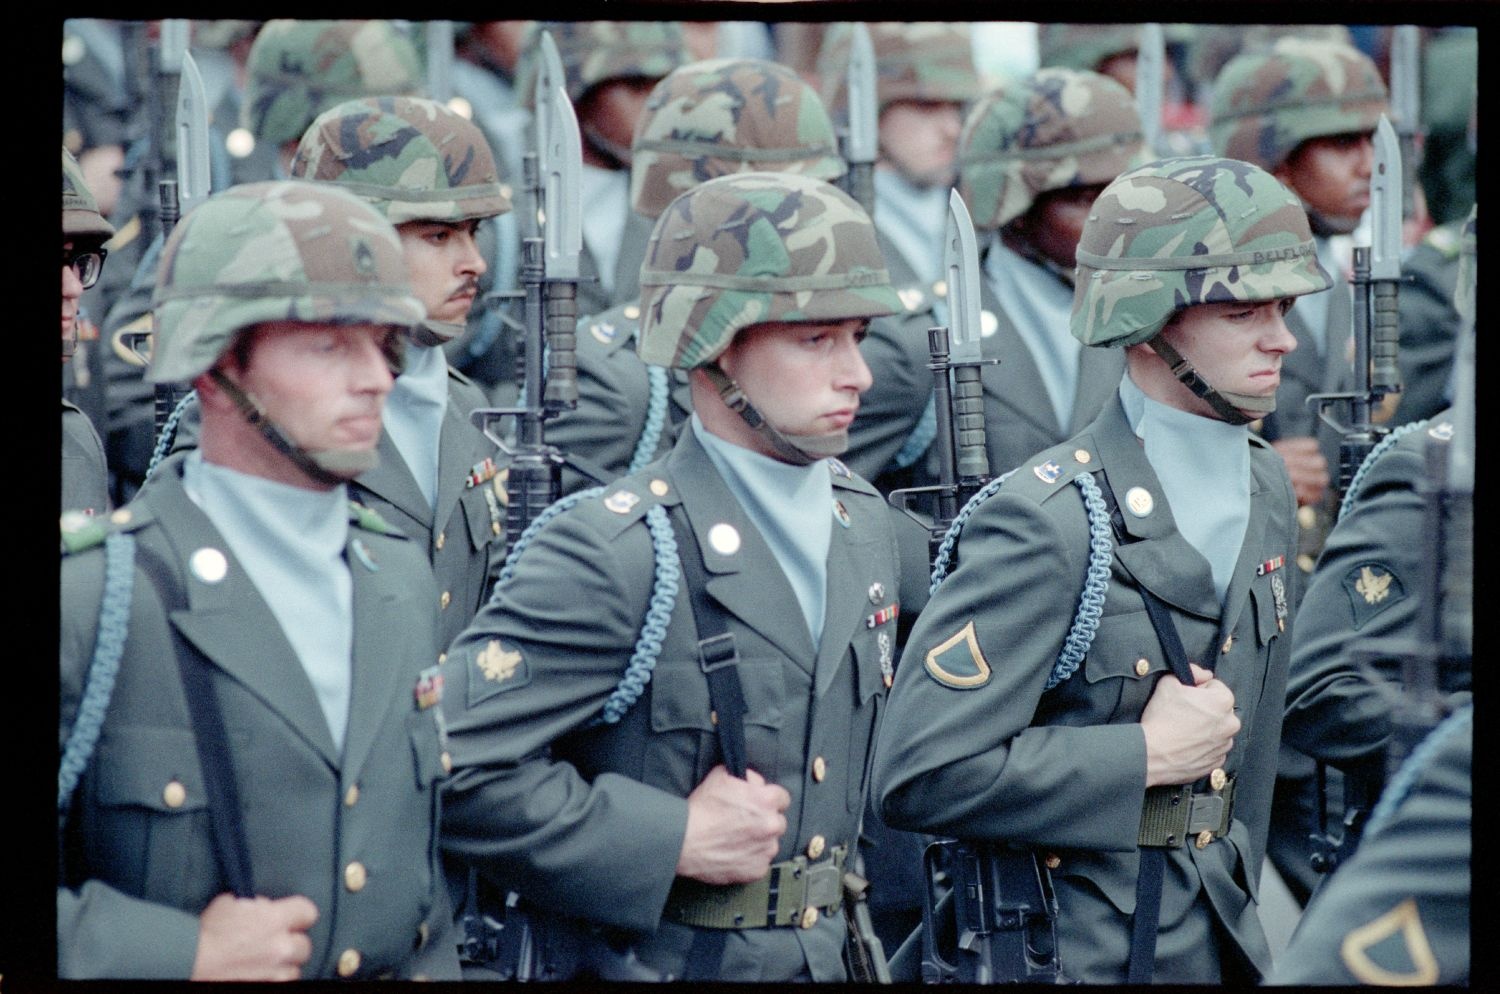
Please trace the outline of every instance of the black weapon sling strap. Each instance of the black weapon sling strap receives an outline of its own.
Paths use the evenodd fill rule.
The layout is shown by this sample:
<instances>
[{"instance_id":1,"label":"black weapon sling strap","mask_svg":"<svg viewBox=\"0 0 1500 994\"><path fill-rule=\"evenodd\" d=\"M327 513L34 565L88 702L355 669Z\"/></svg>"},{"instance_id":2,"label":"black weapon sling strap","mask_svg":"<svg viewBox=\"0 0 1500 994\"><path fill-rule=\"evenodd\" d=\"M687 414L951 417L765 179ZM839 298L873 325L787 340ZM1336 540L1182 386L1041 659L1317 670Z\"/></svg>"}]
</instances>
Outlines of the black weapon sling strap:
<instances>
[{"instance_id":1,"label":"black weapon sling strap","mask_svg":"<svg viewBox=\"0 0 1500 994\"><path fill-rule=\"evenodd\" d=\"M1139 867L1137 879L1135 912L1132 916L1127 984L1148 984L1152 982L1159 916L1165 871L1165 849L1157 846L1142 846L1139 850ZM1195 684L1185 649L1168 607L1138 581L1136 587L1173 674L1187 687ZM1122 544L1129 540L1115 496L1104 473L1096 473L1117 542ZM1205 668L1212 669L1212 660L1204 662Z\"/></svg>"},{"instance_id":2,"label":"black weapon sling strap","mask_svg":"<svg viewBox=\"0 0 1500 994\"><path fill-rule=\"evenodd\" d=\"M228 746L228 737L212 674L212 665L170 622L170 613L187 608L187 599L173 569L151 550L142 546L138 553L138 562L156 590L165 611L192 724L192 729L202 773L215 853L224 880L238 898L254 897L252 873L239 796Z\"/></svg>"}]
</instances>

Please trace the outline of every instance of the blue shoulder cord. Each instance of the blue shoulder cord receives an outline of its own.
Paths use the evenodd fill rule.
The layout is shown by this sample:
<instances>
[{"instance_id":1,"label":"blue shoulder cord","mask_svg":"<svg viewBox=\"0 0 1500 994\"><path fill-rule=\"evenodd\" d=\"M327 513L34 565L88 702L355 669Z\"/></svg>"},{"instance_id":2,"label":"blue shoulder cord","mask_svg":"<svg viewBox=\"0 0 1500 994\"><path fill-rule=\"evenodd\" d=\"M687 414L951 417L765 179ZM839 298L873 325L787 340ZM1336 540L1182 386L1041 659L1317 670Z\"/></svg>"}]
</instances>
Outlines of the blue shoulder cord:
<instances>
[{"instance_id":1,"label":"blue shoulder cord","mask_svg":"<svg viewBox=\"0 0 1500 994\"><path fill-rule=\"evenodd\" d=\"M631 658L619 683L604 703L602 712L592 724L613 724L619 722L642 694L660 654L679 589L681 569L676 540L665 507L655 505L646 511L645 519L652 537L654 560L654 583L648 609ZM606 487L596 487L574 493L552 504L527 527L508 554L499 577L499 583L513 575L516 561L538 531L550 520L585 499L601 495Z\"/></svg>"},{"instance_id":2,"label":"blue shoulder cord","mask_svg":"<svg viewBox=\"0 0 1500 994\"><path fill-rule=\"evenodd\" d=\"M1112 544L1108 513L1100 490L1091 473L1081 471L1073 480L1081 492L1088 516L1090 535L1089 562L1077 612L1044 689L1049 690L1073 675L1085 656L1096 634L1108 588L1112 559ZM953 550L963 526L979 505L997 491L1015 469L988 483L969 500L944 535L934 562L930 592L935 592L947 573Z\"/></svg>"},{"instance_id":3,"label":"blue shoulder cord","mask_svg":"<svg viewBox=\"0 0 1500 994\"><path fill-rule=\"evenodd\" d=\"M1340 505L1336 520L1341 520L1352 508L1356 502L1356 495L1366 477L1380 457L1403 436L1428 424L1428 420L1424 419L1403 425L1392 430L1378 443L1369 452L1352 477Z\"/></svg>"},{"instance_id":4,"label":"blue shoulder cord","mask_svg":"<svg viewBox=\"0 0 1500 994\"><path fill-rule=\"evenodd\" d=\"M197 398L196 390L192 390L182 397L163 426L161 434L156 441L151 458L145 473L145 479L149 479L158 465L170 451L177 432L177 427L190 402L196 402Z\"/></svg>"},{"instance_id":5,"label":"blue shoulder cord","mask_svg":"<svg viewBox=\"0 0 1500 994\"><path fill-rule=\"evenodd\" d=\"M669 389L669 374L663 366L646 365L649 395L646 419L626 473L635 473L652 461L655 456L666 420Z\"/></svg>"},{"instance_id":6,"label":"blue shoulder cord","mask_svg":"<svg viewBox=\"0 0 1500 994\"><path fill-rule=\"evenodd\" d=\"M128 632L129 612L133 589L135 542L133 535L116 531L105 539L105 580L94 650L75 722L64 749L58 772L58 812L65 812L77 783L88 764L98 740L113 691Z\"/></svg>"}]
</instances>

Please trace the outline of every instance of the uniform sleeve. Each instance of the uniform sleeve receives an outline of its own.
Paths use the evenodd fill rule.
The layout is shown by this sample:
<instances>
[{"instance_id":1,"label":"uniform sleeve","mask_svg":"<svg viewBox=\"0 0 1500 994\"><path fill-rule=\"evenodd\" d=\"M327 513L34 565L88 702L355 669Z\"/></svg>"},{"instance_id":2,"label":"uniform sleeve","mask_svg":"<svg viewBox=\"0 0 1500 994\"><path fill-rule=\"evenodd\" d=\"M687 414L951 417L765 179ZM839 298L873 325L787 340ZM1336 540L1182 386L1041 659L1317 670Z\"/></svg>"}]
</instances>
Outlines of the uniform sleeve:
<instances>
[{"instance_id":1,"label":"uniform sleeve","mask_svg":"<svg viewBox=\"0 0 1500 994\"><path fill-rule=\"evenodd\" d=\"M88 881L76 892L60 886L57 890L57 940L59 977L65 979L111 978L189 979L196 954L199 918L179 909L134 898L97 881Z\"/></svg>"},{"instance_id":2,"label":"uniform sleeve","mask_svg":"<svg viewBox=\"0 0 1500 994\"><path fill-rule=\"evenodd\" d=\"M1046 683L1076 609L1084 578L1087 539L1068 544L1050 517L1037 504L1001 493L985 502L966 525L959 548L959 565L929 601L910 638L879 737L874 768L874 790L887 825L911 831L1101 850L1127 850L1135 848L1146 769L1144 735L1138 723L1086 727L1035 724Z\"/></svg>"},{"instance_id":3,"label":"uniform sleeve","mask_svg":"<svg viewBox=\"0 0 1500 994\"><path fill-rule=\"evenodd\" d=\"M1357 665L1349 648L1365 638L1408 638L1415 635L1423 562L1431 541L1423 534L1423 506L1415 485L1422 472L1420 451L1400 446L1387 452L1372 468L1357 501L1330 534L1295 619L1293 652L1283 733L1285 741L1313 758L1344 766L1379 754L1390 734L1390 703ZM1389 660L1383 667L1390 682L1398 678Z\"/></svg>"},{"instance_id":4,"label":"uniform sleeve","mask_svg":"<svg viewBox=\"0 0 1500 994\"><path fill-rule=\"evenodd\" d=\"M626 345L612 351L594 341L586 328L578 337L577 361L578 377L578 403L574 410L564 412L546 426L547 441L566 453L579 455L620 477L626 473L646 420L649 389L645 367ZM564 472L563 491L569 493L595 484L576 473Z\"/></svg>"},{"instance_id":5,"label":"uniform sleeve","mask_svg":"<svg viewBox=\"0 0 1500 994\"><path fill-rule=\"evenodd\" d=\"M634 526L610 541L586 521L580 508L561 516L539 534L518 561L518 567L452 647L445 668L444 709L454 767L444 798L443 845L453 855L470 861L551 911L641 932L655 929L674 876L688 817L685 799L611 772L586 781L572 765L550 758L550 743L591 723L620 679L638 635L652 585L652 555L645 527Z\"/></svg>"}]
</instances>

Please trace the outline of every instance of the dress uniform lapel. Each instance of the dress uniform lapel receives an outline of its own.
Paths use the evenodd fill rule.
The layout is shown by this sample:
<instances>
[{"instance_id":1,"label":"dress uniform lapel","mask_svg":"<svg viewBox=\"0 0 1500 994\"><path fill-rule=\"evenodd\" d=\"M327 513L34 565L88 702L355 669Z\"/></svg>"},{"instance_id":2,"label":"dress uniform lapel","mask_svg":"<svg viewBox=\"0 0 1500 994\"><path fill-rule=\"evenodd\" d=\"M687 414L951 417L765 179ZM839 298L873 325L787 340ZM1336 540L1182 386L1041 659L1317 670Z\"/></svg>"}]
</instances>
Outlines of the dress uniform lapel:
<instances>
[{"instance_id":1,"label":"dress uniform lapel","mask_svg":"<svg viewBox=\"0 0 1500 994\"><path fill-rule=\"evenodd\" d=\"M141 492L170 543L172 553L186 580L187 608L170 612L173 626L212 663L263 700L269 708L283 717L334 769L339 767L339 758L313 686L278 621L223 538L184 491L179 473L163 474L162 482ZM222 579L205 583L190 566L192 554L207 547L221 552L228 566Z\"/></svg>"},{"instance_id":2,"label":"dress uniform lapel","mask_svg":"<svg viewBox=\"0 0 1500 994\"><path fill-rule=\"evenodd\" d=\"M469 470L486 458L498 455L496 448L483 433L469 423L454 403L450 392L440 432L438 474L434 527L441 529L450 518L465 489Z\"/></svg>"},{"instance_id":3,"label":"dress uniform lapel","mask_svg":"<svg viewBox=\"0 0 1500 994\"><path fill-rule=\"evenodd\" d=\"M360 475L355 482L360 487L392 505L420 527L421 531L415 535L407 521L393 522L411 537L419 540L430 531L432 521L436 520L423 494L388 432L383 427L378 446L379 463L376 467Z\"/></svg>"},{"instance_id":4,"label":"dress uniform lapel","mask_svg":"<svg viewBox=\"0 0 1500 994\"><path fill-rule=\"evenodd\" d=\"M862 537L874 534L870 522L862 520L851 510L849 526L832 528L827 567L824 623L814 671L817 696L823 695L831 686L850 643L851 634L871 608L863 590L854 579L868 575L868 565L862 561L860 551L869 543L859 541ZM835 499L840 495L837 485L834 489Z\"/></svg>"},{"instance_id":5,"label":"dress uniform lapel","mask_svg":"<svg viewBox=\"0 0 1500 994\"><path fill-rule=\"evenodd\" d=\"M361 555L348 548L359 540L358 530L352 528L345 554L352 578L353 629L351 697L343 763L347 779L356 779L384 725L401 716L387 714L391 702L404 700L393 685L405 675L415 684L415 672L421 668L421 660L394 658L395 648L406 644L408 635L400 621L404 613L394 608L401 595L399 570L383 570L366 547ZM436 664L437 652L434 647L429 664Z\"/></svg>"},{"instance_id":6,"label":"dress uniform lapel","mask_svg":"<svg viewBox=\"0 0 1500 994\"><path fill-rule=\"evenodd\" d=\"M1262 474L1252 459L1250 510L1244 540L1225 597L1218 641L1222 643L1225 637L1234 630L1244 609L1249 588L1264 549L1265 537L1277 496L1282 493L1281 487Z\"/></svg>"},{"instance_id":7,"label":"dress uniform lapel","mask_svg":"<svg viewBox=\"0 0 1500 994\"><path fill-rule=\"evenodd\" d=\"M700 546L709 578L706 591L727 610L810 672L814 664L815 650L798 600L773 553L720 476L691 429L686 427L671 457L671 474L678 482L684 511ZM740 538L739 548L727 555L715 546L711 532L717 524L729 524Z\"/></svg>"},{"instance_id":8,"label":"dress uniform lapel","mask_svg":"<svg viewBox=\"0 0 1500 994\"><path fill-rule=\"evenodd\" d=\"M1125 530L1134 540L1116 543L1115 555L1140 585L1171 605L1206 618L1217 619L1220 613L1209 563L1179 532L1157 476L1147 460L1143 446L1130 427L1118 398L1113 400L1091 427L1105 462L1104 469L1119 506ZM1143 499L1138 505L1149 513L1137 514L1131 508L1131 494L1139 489L1151 498L1148 505Z\"/></svg>"},{"instance_id":9,"label":"dress uniform lapel","mask_svg":"<svg viewBox=\"0 0 1500 994\"><path fill-rule=\"evenodd\" d=\"M984 358L1000 358L999 365L983 366L981 374L986 405L997 405L1014 417L1030 423L1042 430L1048 438L1057 439L1063 434L1057 423L1052 403L1030 350L999 303L986 279L981 284L981 308L995 315L998 325L995 333L981 340Z\"/></svg>"}]
</instances>

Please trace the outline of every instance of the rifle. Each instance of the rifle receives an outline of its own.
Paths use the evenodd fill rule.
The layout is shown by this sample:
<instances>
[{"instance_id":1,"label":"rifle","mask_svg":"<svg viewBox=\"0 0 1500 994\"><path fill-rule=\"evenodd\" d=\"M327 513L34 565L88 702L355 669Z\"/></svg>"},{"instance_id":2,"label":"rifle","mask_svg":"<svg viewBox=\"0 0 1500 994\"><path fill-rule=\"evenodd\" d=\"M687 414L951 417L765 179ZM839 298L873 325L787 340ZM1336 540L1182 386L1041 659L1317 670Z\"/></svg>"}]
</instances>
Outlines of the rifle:
<instances>
[{"instance_id":1,"label":"rifle","mask_svg":"<svg viewBox=\"0 0 1500 994\"><path fill-rule=\"evenodd\" d=\"M948 529L965 503L989 482L980 367L1000 361L982 358L979 310L979 278L977 242L968 208L956 190L952 190L944 246L950 327L931 327L928 332L937 419L935 444L940 464L939 484L891 491L888 499L892 505L928 529L934 559ZM911 497L918 494L934 494L936 509L930 524L907 506Z\"/></svg>"},{"instance_id":2,"label":"rifle","mask_svg":"<svg viewBox=\"0 0 1500 994\"><path fill-rule=\"evenodd\" d=\"M839 133L842 155L848 166L842 187L873 219L875 212L875 199L873 175L878 149L878 120L877 71L872 42L866 24L856 21L852 26L850 58L846 73L848 97L847 124Z\"/></svg>"},{"instance_id":3,"label":"rifle","mask_svg":"<svg viewBox=\"0 0 1500 994\"><path fill-rule=\"evenodd\" d=\"M426 42L425 46L427 95L433 100L446 105L453 96L451 73L454 54L454 31L453 22L449 20L431 20L426 23Z\"/></svg>"},{"instance_id":4,"label":"rifle","mask_svg":"<svg viewBox=\"0 0 1500 994\"><path fill-rule=\"evenodd\" d=\"M1337 491L1342 497L1360 465L1387 430L1373 422L1372 412L1386 395L1402 390L1397 358L1399 338L1398 294L1401 277L1401 209L1402 165L1395 131L1383 114L1374 136L1375 165L1371 181L1372 245L1354 247L1353 309L1354 381L1352 392L1313 394L1306 401L1324 422L1341 433ZM1341 401L1349 404L1349 424L1341 424L1328 413L1329 406Z\"/></svg>"},{"instance_id":5,"label":"rifle","mask_svg":"<svg viewBox=\"0 0 1500 994\"><path fill-rule=\"evenodd\" d=\"M1136 71L1135 104L1141 121L1144 144L1152 158L1166 153L1163 144L1162 104L1164 96L1165 40L1161 23L1141 24Z\"/></svg>"},{"instance_id":6,"label":"rifle","mask_svg":"<svg viewBox=\"0 0 1500 994\"><path fill-rule=\"evenodd\" d=\"M1421 152L1422 130L1420 120L1420 28L1415 25L1401 25L1393 28L1390 51L1391 108L1399 141L1402 168L1401 199L1403 217L1410 218L1415 215L1413 198Z\"/></svg>"}]
</instances>

